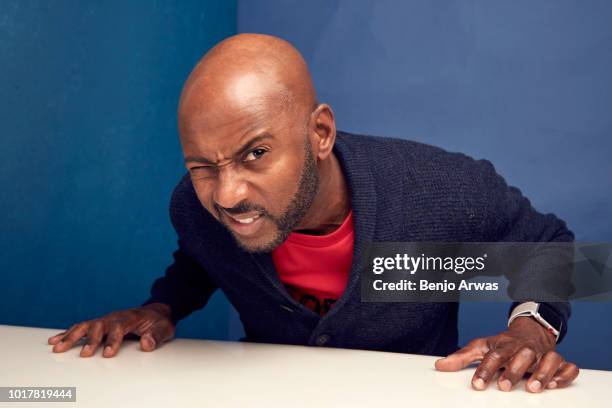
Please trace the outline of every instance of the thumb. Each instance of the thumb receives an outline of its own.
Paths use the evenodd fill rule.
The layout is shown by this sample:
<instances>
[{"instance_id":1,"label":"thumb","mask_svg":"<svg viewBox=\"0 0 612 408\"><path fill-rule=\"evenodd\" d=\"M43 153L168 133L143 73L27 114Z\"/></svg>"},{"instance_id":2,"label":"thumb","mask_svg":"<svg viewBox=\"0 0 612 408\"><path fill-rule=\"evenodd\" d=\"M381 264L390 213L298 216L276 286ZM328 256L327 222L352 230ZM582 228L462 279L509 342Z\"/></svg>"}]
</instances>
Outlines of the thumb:
<instances>
[{"instance_id":1,"label":"thumb","mask_svg":"<svg viewBox=\"0 0 612 408\"><path fill-rule=\"evenodd\" d=\"M154 338L151 332L150 331L145 333L140 337L140 346L142 351L152 351L156 349L157 343Z\"/></svg>"},{"instance_id":2,"label":"thumb","mask_svg":"<svg viewBox=\"0 0 612 408\"><path fill-rule=\"evenodd\" d=\"M447 356L447 357L436 360L435 364L435 368L440 371L458 371L477 361L481 360L488 351L488 347L485 339L477 339L470 342L463 348Z\"/></svg>"},{"instance_id":3,"label":"thumb","mask_svg":"<svg viewBox=\"0 0 612 408\"><path fill-rule=\"evenodd\" d=\"M157 324L153 326L148 330L141 335L140 341L141 351L153 351L167 341L174 337L174 327L170 324L167 325L162 323L163 324Z\"/></svg>"}]
</instances>

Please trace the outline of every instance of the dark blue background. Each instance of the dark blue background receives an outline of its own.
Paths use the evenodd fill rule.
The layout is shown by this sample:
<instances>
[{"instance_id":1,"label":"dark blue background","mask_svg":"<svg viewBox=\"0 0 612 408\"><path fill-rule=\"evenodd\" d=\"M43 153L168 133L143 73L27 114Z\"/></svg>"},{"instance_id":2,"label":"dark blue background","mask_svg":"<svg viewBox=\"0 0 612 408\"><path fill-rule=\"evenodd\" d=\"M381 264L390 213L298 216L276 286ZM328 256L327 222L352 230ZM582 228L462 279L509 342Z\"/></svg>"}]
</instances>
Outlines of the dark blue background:
<instances>
[{"instance_id":1,"label":"dark blue background","mask_svg":"<svg viewBox=\"0 0 612 408\"><path fill-rule=\"evenodd\" d=\"M565 219L580 241L609 241L612 236L612 114L612 27L612 4L605 1L375 1L200 1L175 2L117 1L94 5L75 2L3 1L0 5L0 183L4 187L0 204L0 270L4 279L0 289L0 324L62 327L115 310L137 305L146 298L151 284L170 262L176 238L168 219L168 197L183 168L176 129L176 105L181 86L193 65L212 44L235 32L264 32L279 35L294 43L304 54L311 68L320 99L333 105L340 130L409 138L491 160L508 182L521 188L539 211L552 212ZM569 333L560 350L583 367L612 369L612 305L575 303ZM178 336L235 339L243 332L235 313L221 294L216 294L203 312L193 314L179 325ZM462 304L460 324L461 341L503 330L507 305Z\"/></svg>"}]
</instances>

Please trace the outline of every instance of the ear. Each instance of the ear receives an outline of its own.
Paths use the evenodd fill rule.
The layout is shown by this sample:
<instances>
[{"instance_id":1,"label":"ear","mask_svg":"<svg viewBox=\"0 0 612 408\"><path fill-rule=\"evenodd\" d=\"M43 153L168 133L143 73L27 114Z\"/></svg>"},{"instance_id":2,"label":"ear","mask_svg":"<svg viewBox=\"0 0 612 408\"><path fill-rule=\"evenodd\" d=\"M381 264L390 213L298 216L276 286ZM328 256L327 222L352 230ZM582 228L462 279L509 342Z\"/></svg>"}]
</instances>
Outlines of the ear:
<instances>
[{"instance_id":1,"label":"ear","mask_svg":"<svg viewBox=\"0 0 612 408\"><path fill-rule=\"evenodd\" d=\"M319 160L325 160L332 152L336 136L336 129L334 115L332 108L326 104L320 104L311 114L311 120L314 125L313 131L316 138L315 146L313 150L316 156Z\"/></svg>"}]
</instances>

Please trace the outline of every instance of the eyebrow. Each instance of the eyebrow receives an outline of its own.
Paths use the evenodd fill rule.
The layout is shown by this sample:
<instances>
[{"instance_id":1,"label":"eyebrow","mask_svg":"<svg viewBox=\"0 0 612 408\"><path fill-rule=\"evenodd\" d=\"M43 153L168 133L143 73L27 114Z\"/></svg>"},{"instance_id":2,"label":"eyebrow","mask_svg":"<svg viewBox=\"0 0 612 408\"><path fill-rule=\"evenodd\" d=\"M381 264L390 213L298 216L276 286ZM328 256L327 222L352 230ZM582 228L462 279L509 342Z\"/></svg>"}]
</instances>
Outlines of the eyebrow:
<instances>
[{"instance_id":1,"label":"eyebrow","mask_svg":"<svg viewBox=\"0 0 612 408\"><path fill-rule=\"evenodd\" d=\"M253 138L246 143L240 148L238 150L233 156L240 156L248 150L255 144L263 140L270 139L275 139L272 135L268 133L263 133ZM213 165L217 164L216 163L204 157L191 156L187 156L184 160L185 164L193 162L198 163Z\"/></svg>"}]
</instances>

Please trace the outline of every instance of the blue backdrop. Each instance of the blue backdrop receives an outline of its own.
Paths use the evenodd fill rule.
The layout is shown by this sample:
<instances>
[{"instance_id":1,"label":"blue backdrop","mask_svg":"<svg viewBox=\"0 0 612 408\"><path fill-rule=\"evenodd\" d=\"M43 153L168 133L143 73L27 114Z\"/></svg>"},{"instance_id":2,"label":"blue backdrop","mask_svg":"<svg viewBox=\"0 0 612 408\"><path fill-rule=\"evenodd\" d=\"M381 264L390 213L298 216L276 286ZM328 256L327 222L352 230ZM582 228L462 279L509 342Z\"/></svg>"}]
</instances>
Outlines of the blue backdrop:
<instances>
[{"instance_id":1,"label":"blue backdrop","mask_svg":"<svg viewBox=\"0 0 612 408\"><path fill-rule=\"evenodd\" d=\"M491 160L508 182L521 188L539 211L555 213L566 220L579 241L612 241L612 45L612 3L605 1L473 1L457 0L435 1L356 0L336 1L301 1L247 0L238 2L238 31L271 33L286 38L301 50L310 66L321 100L330 103L335 110L339 128L354 132L414 139ZM585 367L612 369L612 304L575 303L569 333L560 348L564 355ZM467 304L460 306L460 340L463 344L473 337L494 334L504 328L507 304Z\"/></svg>"},{"instance_id":2,"label":"blue backdrop","mask_svg":"<svg viewBox=\"0 0 612 408\"><path fill-rule=\"evenodd\" d=\"M0 287L0 323L61 328L118 309L136 306L147 298L152 281L163 273L177 242L167 214L171 190L184 170L176 128L176 106L183 81L202 54L217 41L236 32L236 5L233 0L164 2L138 1L91 2L0 1L0 152L0 184L4 188L0 205L0 269L3 278ZM195 314L179 326L178 335L226 338L229 330L227 301L217 294L205 313Z\"/></svg>"},{"instance_id":3,"label":"blue backdrop","mask_svg":"<svg viewBox=\"0 0 612 408\"><path fill-rule=\"evenodd\" d=\"M114 310L135 306L147 297L151 283L170 262L176 238L169 221L167 205L172 187L184 170L176 128L176 105L181 86L193 65L211 45L236 31L275 33L293 42L304 54L311 67L320 98L334 106L339 127L349 131L415 139L490 160L510 183L520 187L538 210L555 213L566 220L581 241L609 241L612 236L612 149L610 109L612 105L612 4L605 1L426 1L310 0L185 1L179 2L117 1L94 5L81 2L27 2L6 0L0 3L0 182L4 189L0 203L0 268L4 280L0 288L0 323L61 328ZM569 333L560 350L583 367L612 369L611 304L575 304ZM216 294L206 309L180 322L178 336L237 340L242 332L237 316L222 295ZM503 330L507 306L466 304L461 306L461 341Z\"/></svg>"}]
</instances>

